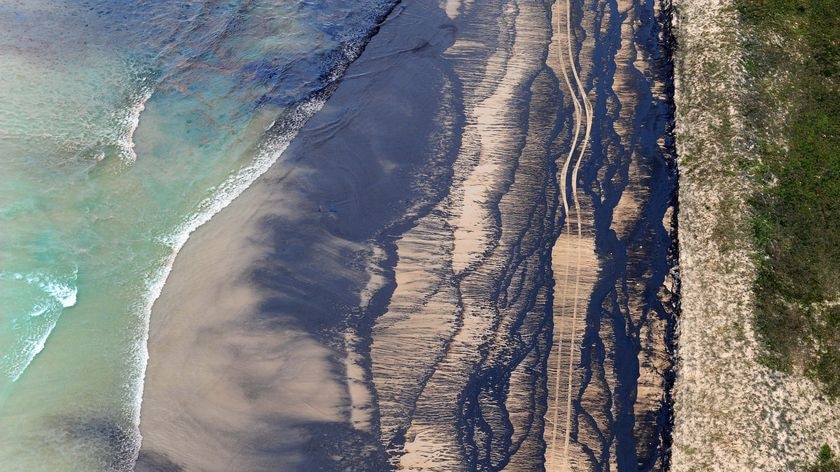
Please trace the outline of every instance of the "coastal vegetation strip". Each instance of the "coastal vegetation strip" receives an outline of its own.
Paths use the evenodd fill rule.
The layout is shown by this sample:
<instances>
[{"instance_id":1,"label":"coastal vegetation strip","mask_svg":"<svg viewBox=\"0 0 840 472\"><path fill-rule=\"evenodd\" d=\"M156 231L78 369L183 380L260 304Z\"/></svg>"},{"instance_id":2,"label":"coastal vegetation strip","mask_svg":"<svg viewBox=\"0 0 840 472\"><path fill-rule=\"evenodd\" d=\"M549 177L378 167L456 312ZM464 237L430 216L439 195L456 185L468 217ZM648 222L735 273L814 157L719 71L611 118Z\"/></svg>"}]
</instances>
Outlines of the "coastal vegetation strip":
<instances>
[{"instance_id":1,"label":"coastal vegetation strip","mask_svg":"<svg viewBox=\"0 0 840 472\"><path fill-rule=\"evenodd\" d=\"M836 401L825 395L804 368L788 369L787 373L769 367L770 350L763 330L761 306L768 296L759 290L769 259L761 256L764 247L755 230L760 213L759 198L778 201L773 192L797 187L777 182L786 174L794 184L799 178L801 190L808 189L806 162L789 159L794 145L787 135L797 114L814 112L812 107L788 108L805 86L798 83L798 71L777 67L774 76L756 74L752 68L769 66L766 58L756 65L754 48L772 46L805 62L804 45L782 37L783 32L766 29L763 38L745 16L742 0L674 0L676 141L680 176L679 202L681 298L677 377L674 389L674 425L672 471L710 470L805 470L814 460L823 443L837 450L840 413ZM756 94L757 77L773 84L788 83L772 99ZM762 155L761 143L783 150L774 164L777 175L758 172L769 165L769 157ZM759 14L769 14L771 2L755 3ZM760 108L765 127L757 127L756 106ZM786 168L801 173L795 178L778 170ZM780 230L807 231L807 227L793 229L788 222ZM802 251L802 241L787 241L798 246L791 251ZM826 245L833 237L823 232ZM810 259L812 265L829 263ZM779 215L769 217L777 225Z\"/></svg>"},{"instance_id":2,"label":"coastal vegetation strip","mask_svg":"<svg viewBox=\"0 0 840 472\"><path fill-rule=\"evenodd\" d=\"M745 162L747 172L756 179L756 190L752 199L754 240L758 273L756 284L756 329L765 349L762 360L769 367L786 372L798 372L818 381L826 394L836 398L840 395L840 245L837 238L840 225L840 57L840 11L833 0L736 0L739 18L747 31L745 63L751 97L745 109L747 125L752 131L757 156Z\"/></svg>"},{"instance_id":3,"label":"coastal vegetation strip","mask_svg":"<svg viewBox=\"0 0 840 472\"><path fill-rule=\"evenodd\" d=\"M823 445L820 451L816 462L808 467L807 472L840 472L840 459L837 458L834 453L828 445Z\"/></svg>"}]
</instances>

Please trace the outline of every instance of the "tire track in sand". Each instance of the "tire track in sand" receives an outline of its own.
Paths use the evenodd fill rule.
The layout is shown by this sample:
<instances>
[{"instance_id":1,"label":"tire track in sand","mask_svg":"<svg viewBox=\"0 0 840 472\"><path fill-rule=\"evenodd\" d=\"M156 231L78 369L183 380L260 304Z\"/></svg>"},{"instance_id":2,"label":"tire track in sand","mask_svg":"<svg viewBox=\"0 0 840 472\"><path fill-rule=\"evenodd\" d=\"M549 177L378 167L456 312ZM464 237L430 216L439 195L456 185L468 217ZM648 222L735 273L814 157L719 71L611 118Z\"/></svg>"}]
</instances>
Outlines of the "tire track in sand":
<instances>
[{"instance_id":1,"label":"tire track in sand","mask_svg":"<svg viewBox=\"0 0 840 472\"><path fill-rule=\"evenodd\" d=\"M568 216L570 211L567 192L568 171L576 150L578 150L578 157L572 170L572 197L575 210L577 241L583 240L580 202L577 193L578 172L590 138L592 123L592 107L579 76L572 51L571 16L570 0L565 0L566 38L566 49L559 43L558 58L563 77L575 107L575 131L569 151L561 172L561 191L563 202L564 214ZM570 439L571 413L571 397L574 373L574 361L579 300L581 257L581 252L579 248L576 252L575 269L575 283L571 327L569 334L569 354L568 379L566 397L566 410L565 431L561 469L570 470L568 458ZM560 387L560 368L563 339L557 341L557 357L553 399L555 404L552 413L552 441L548 452L546 471L556 470L557 444L557 430L559 409L556 404L559 399ZM561 306L565 306L567 295L569 268L566 264L564 272L563 294ZM572 85L566 66L563 49L568 53L569 63L577 90ZM583 140L579 142L582 113L585 113L586 126ZM560 2L557 1L556 27L560 32ZM565 322L566 316L561 312L560 317ZM576 149L580 142L580 150ZM581 94L579 100L577 94Z\"/></svg>"}]
</instances>

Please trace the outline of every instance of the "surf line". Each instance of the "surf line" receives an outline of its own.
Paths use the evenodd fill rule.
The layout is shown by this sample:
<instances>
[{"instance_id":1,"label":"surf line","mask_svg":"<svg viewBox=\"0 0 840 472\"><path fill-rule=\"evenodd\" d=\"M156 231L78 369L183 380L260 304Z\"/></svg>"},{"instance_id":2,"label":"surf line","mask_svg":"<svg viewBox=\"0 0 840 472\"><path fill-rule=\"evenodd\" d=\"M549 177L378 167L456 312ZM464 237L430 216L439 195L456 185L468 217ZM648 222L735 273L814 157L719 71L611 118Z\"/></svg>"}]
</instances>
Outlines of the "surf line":
<instances>
[{"instance_id":1,"label":"surf line","mask_svg":"<svg viewBox=\"0 0 840 472\"><path fill-rule=\"evenodd\" d=\"M570 208L567 192L568 171L577 149L578 156L572 171L572 195L575 211L578 242L582 241L582 224L580 214L580 204L577 194L577 180L581 163L590 138L592 123L592 109L575 65L571 41L571 15L570 0L565 0L566 16L566 47L565 49L558 37L558 57L563 77L575 107L575 134L561 172L561 191L565 215L569 216ZM577 323L581 258L580 250L576 250L576 260L574 302L571 329L569 336L569 360L566 413L563 459L565 467L569 468L568 457L570 438L571 408L571 394L573 383L573 370ZM547 461L547 470L553 470L557 452L557 430L559 409L556 404L560 390L560 370L564 329L561 329L561 337L557 343L557 355L554 391L555 405L553 409L552 430L552 442ZM560 307L565 309L569 276L569 264L564 266L564 281ZM568 51L568 57L576 87L573 87L567 70L564 55L564 49ZM586 125L584 139L580 142L581 120L583 112L586 116ZM560 32L560 0L557 1L556 28ZM565 328L566 324L566 316L560 316Z\"/></svg>"}]
</instances>

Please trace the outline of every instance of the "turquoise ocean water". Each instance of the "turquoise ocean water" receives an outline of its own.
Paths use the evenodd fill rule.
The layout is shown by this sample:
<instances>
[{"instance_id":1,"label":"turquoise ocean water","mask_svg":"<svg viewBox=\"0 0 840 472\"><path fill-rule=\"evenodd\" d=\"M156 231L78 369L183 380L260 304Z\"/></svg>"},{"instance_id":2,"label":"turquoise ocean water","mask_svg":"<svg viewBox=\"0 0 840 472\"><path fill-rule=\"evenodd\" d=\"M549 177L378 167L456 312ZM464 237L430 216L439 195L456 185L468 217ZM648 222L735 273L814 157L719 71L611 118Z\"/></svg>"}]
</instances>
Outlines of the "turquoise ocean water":
<instances>
[{"instance_id":1,"label":"turquoise ocean water","mask_svg":"<svg viewBox=\"0 0 840 472\"><path fill-rule=\"evenodd\" d=\"M0 277L0 471L89 471L129 469L136 453L149 309L165 278L175 253L193 230L243 190L278 157L298 126L320 107L329 88L392 2L384 0L354 1L329 0L131 1L0 0Z\"/></svg>"}]
</instances>

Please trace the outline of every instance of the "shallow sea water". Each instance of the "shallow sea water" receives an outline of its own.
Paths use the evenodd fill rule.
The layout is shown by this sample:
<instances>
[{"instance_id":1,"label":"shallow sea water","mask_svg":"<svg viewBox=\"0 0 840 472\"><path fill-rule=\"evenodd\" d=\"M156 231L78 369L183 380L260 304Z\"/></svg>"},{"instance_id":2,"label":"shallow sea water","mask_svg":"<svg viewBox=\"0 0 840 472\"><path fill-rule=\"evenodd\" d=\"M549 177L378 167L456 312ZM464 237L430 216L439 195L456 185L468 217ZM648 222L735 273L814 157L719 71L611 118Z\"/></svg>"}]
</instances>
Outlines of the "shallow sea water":
<instances>
[{"instance_id":1,"label":"shallow sea water","mask_svg":"<svg viewBox=\"0 0 840 472\"><path fill-rule=\"evenodd\" d=\"M324 93L392 2L377 0L359 2L283 0L177 2L0 0L0 191L0 462L4 471L116 470L129 468L135 456L149 307L166 275L173 256L190 232L231 200L279 156L292 134L321 104Z\"/></svg>"}]
</instances>

